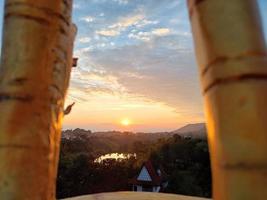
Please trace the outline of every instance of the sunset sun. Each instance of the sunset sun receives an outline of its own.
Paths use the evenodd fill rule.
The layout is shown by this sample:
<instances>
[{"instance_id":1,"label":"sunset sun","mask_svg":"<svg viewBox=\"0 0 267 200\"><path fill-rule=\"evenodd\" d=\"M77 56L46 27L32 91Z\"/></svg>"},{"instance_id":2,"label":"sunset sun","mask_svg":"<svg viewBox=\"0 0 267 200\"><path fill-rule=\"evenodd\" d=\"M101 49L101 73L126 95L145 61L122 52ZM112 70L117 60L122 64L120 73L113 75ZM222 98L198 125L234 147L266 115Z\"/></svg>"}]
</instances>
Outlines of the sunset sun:
<instances>
[{"instance_id":1,"label":"sunset sun","mask_svg":"<svg viewBox=\"0 0 267 200\"><path fill-rule=\"evenodd\" d=\"M131 120L127 119L129 118L125 118L121 120L120 123L122 126L127 126L131 125Z\"/></svg>"}]
</instances>

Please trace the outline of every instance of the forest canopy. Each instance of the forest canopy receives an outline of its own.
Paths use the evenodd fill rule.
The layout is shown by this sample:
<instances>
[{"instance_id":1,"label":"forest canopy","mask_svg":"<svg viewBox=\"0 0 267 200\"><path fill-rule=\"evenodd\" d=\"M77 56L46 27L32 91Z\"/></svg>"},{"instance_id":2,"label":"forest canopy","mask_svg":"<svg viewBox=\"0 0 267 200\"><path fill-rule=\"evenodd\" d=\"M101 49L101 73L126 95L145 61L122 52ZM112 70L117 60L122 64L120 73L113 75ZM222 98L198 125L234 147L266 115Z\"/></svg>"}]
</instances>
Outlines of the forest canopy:
<instances>
[{"instance_id":1,"label":"forest canopy","mask_svg":"<svg viewBox=\"0 0 267 200\"><path fill-rule=\"evenodd\" d=\"M177 134L165 133L142 133L120 132L108 132L96 134L82 129L64 131L61 146L58 178L57 185L57 198L63 198L87 194L104 192L132 190L128 180L137 175L143 163L150 159L155 165L162 166L168 175L169 184L164 192L196 196L211 197L211 178L209 154L208 146L205 138L185 138ZM125 159L106 159L99 162L94 162L99 156L114 152L119 153L133 153L137 156L131 156Z\"/></svg>"}]
</instances>

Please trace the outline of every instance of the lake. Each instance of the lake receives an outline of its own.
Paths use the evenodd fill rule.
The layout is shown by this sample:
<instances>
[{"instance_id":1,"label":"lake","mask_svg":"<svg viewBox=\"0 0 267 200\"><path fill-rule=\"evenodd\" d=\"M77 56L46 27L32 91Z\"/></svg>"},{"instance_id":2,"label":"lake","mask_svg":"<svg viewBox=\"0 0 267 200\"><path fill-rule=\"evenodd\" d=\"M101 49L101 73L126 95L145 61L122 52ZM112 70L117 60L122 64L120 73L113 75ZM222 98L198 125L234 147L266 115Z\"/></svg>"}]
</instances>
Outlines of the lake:
<instances>
[{"instance_id":1,"label":"lake","mask_svg":"<svg viewBox=\"0 0 267 200\"><path fill-rule=\"evenodd\" d=\"M131 157L136 157L136 154L124 153L109 153L111 154L106 154L101 156L94 160L96 161L93 162L97 162L99 163L103 161L103 160L110 159L120 160L123 159L129 159Z\"/></svg>"}]
</instances>

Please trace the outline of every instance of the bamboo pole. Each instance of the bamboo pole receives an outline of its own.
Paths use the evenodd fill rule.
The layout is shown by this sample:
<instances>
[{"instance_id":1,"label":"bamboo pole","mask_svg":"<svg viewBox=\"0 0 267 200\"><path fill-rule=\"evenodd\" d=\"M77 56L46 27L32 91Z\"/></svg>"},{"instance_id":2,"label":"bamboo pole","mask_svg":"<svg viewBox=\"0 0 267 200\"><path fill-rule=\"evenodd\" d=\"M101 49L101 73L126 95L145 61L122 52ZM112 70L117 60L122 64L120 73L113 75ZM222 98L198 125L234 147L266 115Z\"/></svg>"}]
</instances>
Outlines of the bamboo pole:
<instances>
[{"instance_id":1,"label":"bamboo pole","mask_svg":"<svg viewBox=\"0 0 267 200\"><path fill-rule=\"evenodd\" d=\"M189 13L195 42L196 53L201 76L203 91L205 102L205 109L208 126L208 136L211 153L211 157L213 177L213 199L218 200L263 200L267 198L267 125L266 121L267 117L267 52L261 25L260 17L256 0L188 0Z\"/></svg>"},{"instance_id":2,"label":"bamboo pole","mask_svg":"<svg viewBox=\"0 0 267 200\"><path fill-rule=\"evenodd\" d=\"M72 59L73 42L76 32L75 28L71 22L71 14L72 0L5 0L5 6L3 40L0 74L0 165L0 199L7 200L48 200L55 199L55 182L56 178L60 139L64 100L69 81Z\"/></svg>"}]
</instances>

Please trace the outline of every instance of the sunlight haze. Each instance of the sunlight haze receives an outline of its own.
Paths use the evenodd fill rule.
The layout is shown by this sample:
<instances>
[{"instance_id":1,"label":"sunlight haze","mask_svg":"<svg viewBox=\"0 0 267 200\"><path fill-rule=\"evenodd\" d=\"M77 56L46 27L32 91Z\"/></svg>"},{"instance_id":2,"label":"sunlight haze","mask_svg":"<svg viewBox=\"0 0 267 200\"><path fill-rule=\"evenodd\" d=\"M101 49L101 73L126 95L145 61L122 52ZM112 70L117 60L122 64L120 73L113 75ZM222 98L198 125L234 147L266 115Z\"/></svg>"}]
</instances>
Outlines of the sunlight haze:
<instances>
[{"instance_id":1,"label":"sunlight haze","mask_svg":"<svg viewBox=\"0 0 267 200\"><path fill-rule=\"evenodd\" d=\"M78 67L72 69L70 85L65 107L73 102L76 103L69 115L64 118L63 128L83 128L95 131L115 130L140 131L171 131L189 123L204 122L204 117L200 85L194 51L192 38L185 0L89 0L74 0L73 21L78 27L78 33L75 44L74 56L79 58ZM267 13L262 11L267 10L267 0L258 0L262 12L265 36L267 32ZM4 0L0 0L1 12L2 17ZM0 20L0 27L2 27L2 20Z\"/></svg>"}]
</instances>

